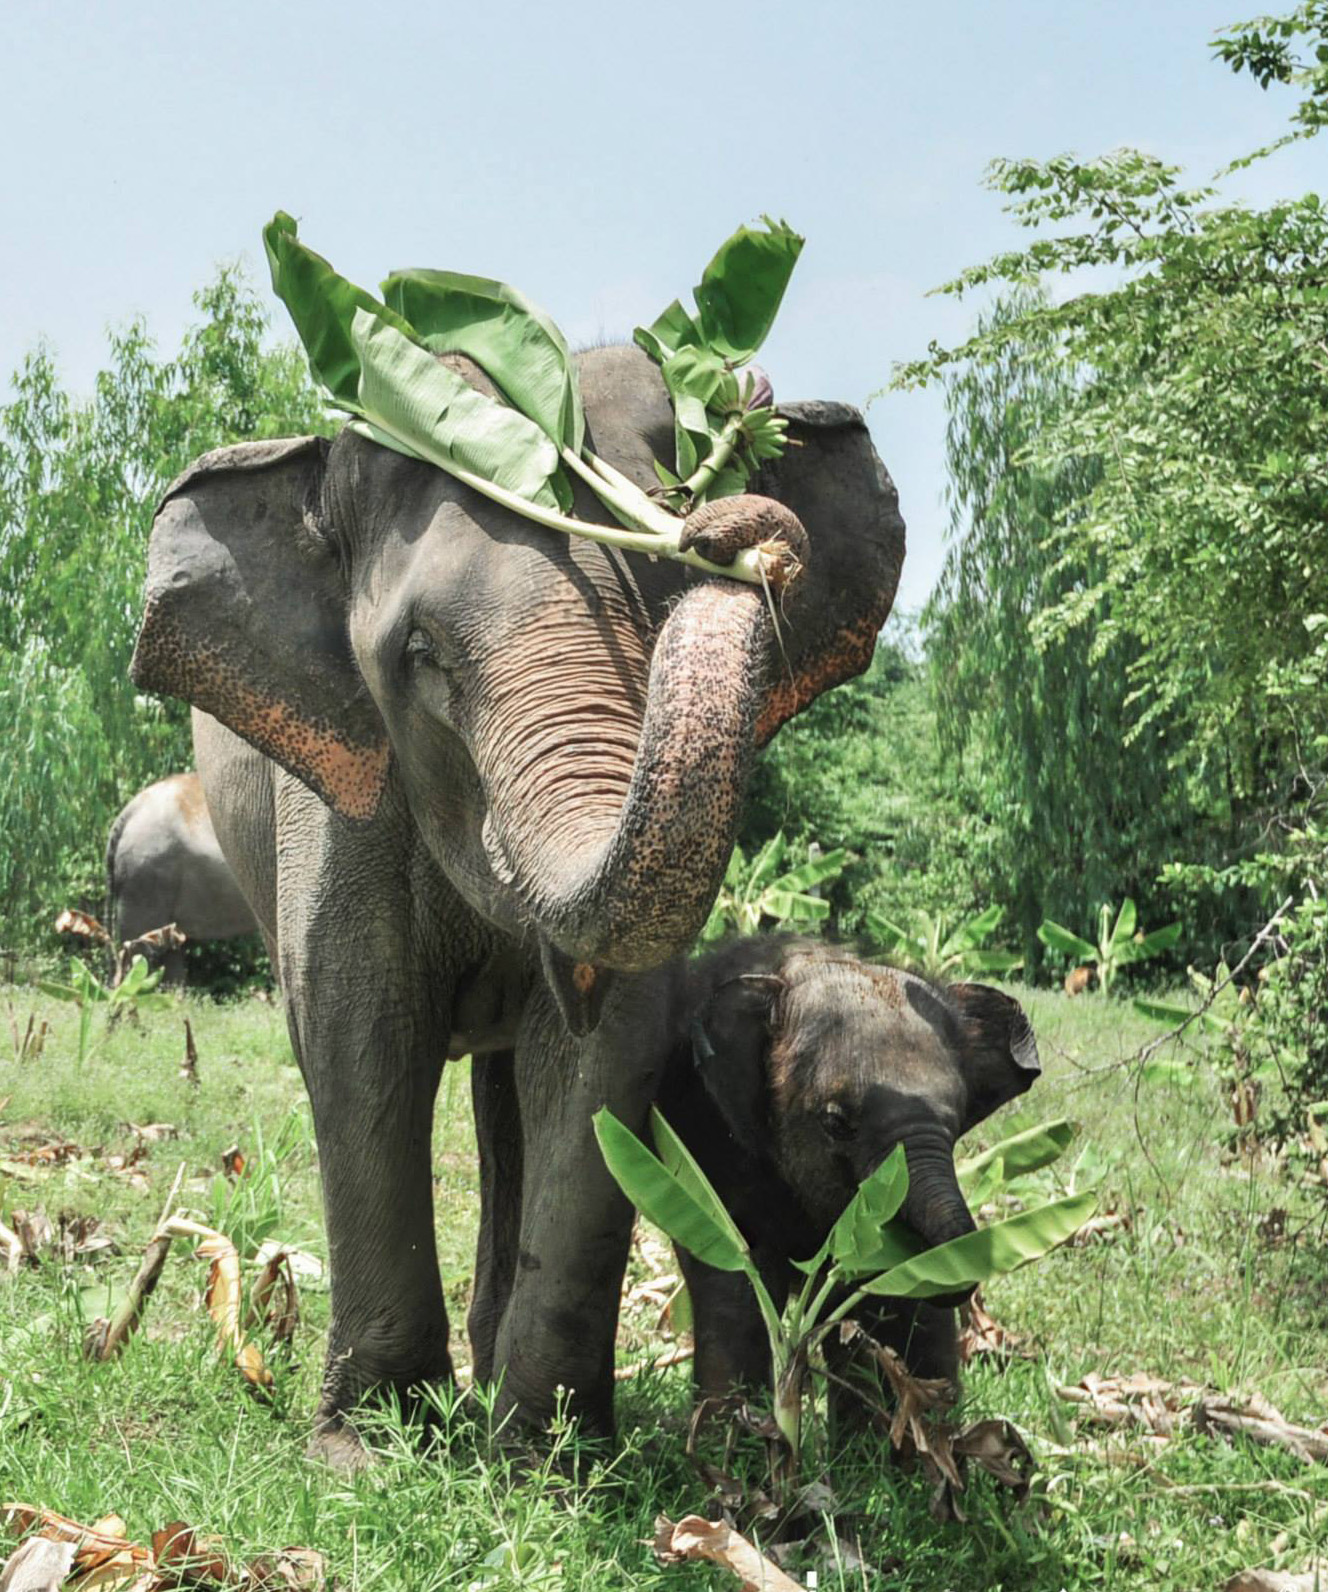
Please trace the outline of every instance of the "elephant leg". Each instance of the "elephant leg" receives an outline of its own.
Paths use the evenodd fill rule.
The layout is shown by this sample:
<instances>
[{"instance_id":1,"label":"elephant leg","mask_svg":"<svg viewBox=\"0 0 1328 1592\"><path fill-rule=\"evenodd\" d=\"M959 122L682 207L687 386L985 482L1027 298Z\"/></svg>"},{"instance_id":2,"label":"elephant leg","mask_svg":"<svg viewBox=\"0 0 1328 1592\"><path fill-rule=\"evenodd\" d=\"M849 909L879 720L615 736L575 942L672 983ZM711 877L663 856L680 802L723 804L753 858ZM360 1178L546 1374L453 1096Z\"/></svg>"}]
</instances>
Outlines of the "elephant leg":
<instances>
[{"instance_id":1,"label":"elephant leg","mask_svg":"<svg viewBox=\"0 0 1328 1592\"><path fill-rule=\"evenodd\" d=\"M521 1127L513 1051L505 1050L474 1058L471 1063L472 1098L479 1153L481 1203L474 1289L467 1322L476 1383L488 1383L492 1378L497 1329L511 1292L520 1236L522 1169Z\"/></svg>"},{"instance_id":2,"label":"elephant leg","mask_svg":"<svg viewBox=\"0 0 1328 1592\"><path fill-rule=\"evenodd\" d=\"M702 1262L683 1249L674 1248L693 1304L694 1384L698 1398L724 1398L744 1388L758 1388L769 1385L771 1367L769 1342L752 1288L743 1274L720 1271Z\"/></svg>"},{"instance_id":3,"label":"elephant leg","mask_svg":"<svg viewBox=\"0 0 1328 1592\"><path fill-rule=\"evenodd\" d=\"M644 978L618 977L594 1034L579 1043L568 1036L550 996L542 986L532 993L517 1045L517 1086L523 1132L522 1207L516 1269L495 1345L495 1374L501 1378L498 1412L526 1425L546 1424L561 1402L593 1432L612 1433L614 1336L634 1212L603 1164L591 1118L604 1105L634 1131L641 1132L659 1077L650 1037L666 1032L664 1004Z\"/></svg>"},{"instance_id":4,"label":"elephant leg","mask_svg":"<svg viewBox=\"0 0 1328 1592\"><path fill-rule=\"evenodd\" d=\"M404 1047L393 1031L396 1019L379 1012L332 1031L302 1010L291 1023L293 1044L309 1089L319 1158L329 1250L332 1313L324 1379L315 1425L315 1448L336 1458L346 1446L341 1434L351 1411L371 1392L387 1392L411 1404L420 1383L452 1378L447 1319L435 1246L431 1167L431 1121L442 1061ZM322 998L345 1013L343 989Z\"/></svg>"},{"instance_id":5,"label":"elephant leg","mask_svg":"<svg viewBox=\"0 0 1328 1592\"><path fill-rule=\"evenodd\" d=\"M410 1402L421 1383L452 1378L447 1321L434 1234L431 1141L434 1104L446 1049L455 974L435 953L449 921L456 936L465 919L452 910L445 888L424 866L417 881L402 864L403 842L388 813L380 823L349 830L309 793L284 777L279 794L278 950L280 978L292 1043L310 1096L319 1157L330 1266L331 1320L322 1394L316 1418L315 1449L338 1462L351 1463L349 1416L366 1395L376 1390Z\"/></svg>"},{"instance_id":6,"label":"elephant leg","mask_svg":"<svg viewBox=\"0 0 1328 1592\"><path fill-rule=\"evenodd\" d=\"M165 952L163 960L163 972L162 985L170 987L183 988L187 981L187 964L185 951L178 947Z\"/></svg>"}]
</instances>

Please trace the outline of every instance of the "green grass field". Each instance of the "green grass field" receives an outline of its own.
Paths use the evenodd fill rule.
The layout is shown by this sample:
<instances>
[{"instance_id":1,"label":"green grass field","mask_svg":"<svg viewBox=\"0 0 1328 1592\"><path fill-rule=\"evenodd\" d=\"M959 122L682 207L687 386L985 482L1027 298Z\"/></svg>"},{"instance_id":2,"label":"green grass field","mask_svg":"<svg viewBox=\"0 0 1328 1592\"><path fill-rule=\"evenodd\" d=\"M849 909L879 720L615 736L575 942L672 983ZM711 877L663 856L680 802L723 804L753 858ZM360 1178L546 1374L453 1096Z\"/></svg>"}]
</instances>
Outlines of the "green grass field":
<instances>
[{"instance_id":1,"label":"green grass field","mask_svg":"<svg viewBox=\"0 0 1328 1592\"><path fill-rule=\"evenodd\" d=\"M77 1064L77 1012L18 986L2 989L21 1033L31 1012L52 1026L43 1054L21 1063L0 1037L0 1218L20 1207L95 1216L117 1249L65 1262L54 1256L0 1281L0 1500L42 1505L86 1522L116 1512L139 1542L172 1519L221 1536L237 1556L294 1544L320 1549L338 1583L351 1588L622 1588L738 1586L716 1567L657 1565L646 1544L656 1514L705 1513L706 1491L681 1452L690 1391L686 1366L638 1376L620 1386L620 1448L566 1483L575 1431L557 1433L548 1463L519 1475L489 1447L483 1414L442 1410L441 1442L428 1452L389 1418L378 1431L378 1463L350 1480L304 1461L328 1314L324 1285L306 1281L293 1359L274 1349L275 1398L267 1405L246 1393L200 1302L207 1267L178 1242L138 1334L117 1362L91 1365L79 1353L84 1326L129 1280L183 1163L180 1203L227 1231L246 1254L267 1237L324 1257L314 1139L279 1008L254 999L222 1006L192 996L105 1035L96 1021L91 1055ZM922 1473L890 1462L879 1439L860 1439L829 1468L840 1511L852 1516L870 1572L819 1566L820 1588L1209 1588L1248 1564L1306 1565L1328 1537L1328 1471L1279 1449L1182 1432L1164 1444L1077 1423L1051 1384L1143 1372L1226 1390L1257 1389L1294 1421L1317 1426L1328 1405L1322 1202L1268 1156L1246 1166L1226 1146L1231 1114L1218 1083L1195 1054L1190 1077L1139 1087L1125 1059L1158 1030L1122 1002L1025 992L1047 1071L1030 1096L974 1135L982 1143L1061 1112L1083 1123L1082 1138L1057 1171L1098 1178L1102 1209L1126 1219L1102 1241L1065 1250L985 1291L988 1310L1035 1352L1005 1368L980 1358L968 1370L963 1418L1002 1414L1018 1424L1039 1460L1034 1500L1020 1507L981 1474L968 1482L965 1524L933 1522ZM454 1329L464 1323L477 1204L467 1065L446 1069L434 1143L439 1250ZM619 1360L634 1363L674 1346L657 1328L658 1302L641 1282L670 1261L649 1241L634 1250ZM131 1124L171 1123L130 1170L107 1165L138 1143ZM47 1168L27 1165L24 1155L58 1138L88 1151ZM197 1038L199 1084L180 1076L185 1014ZM221 1154L236 1143L248 1159L235 1185L221 1175Z\"/></svg>"}]
</instances>

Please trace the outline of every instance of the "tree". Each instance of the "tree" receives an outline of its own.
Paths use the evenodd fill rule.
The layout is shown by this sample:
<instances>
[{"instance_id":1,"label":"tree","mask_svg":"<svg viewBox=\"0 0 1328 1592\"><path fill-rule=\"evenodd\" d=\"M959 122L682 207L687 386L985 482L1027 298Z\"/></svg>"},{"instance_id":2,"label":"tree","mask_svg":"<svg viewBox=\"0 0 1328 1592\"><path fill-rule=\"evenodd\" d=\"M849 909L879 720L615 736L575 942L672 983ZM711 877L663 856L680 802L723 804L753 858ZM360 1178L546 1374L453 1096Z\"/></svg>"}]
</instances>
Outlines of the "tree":
<instances>
[{"instance_id":1,"label":"tree","mask_svg":"<svg viewBox=\"0 0 1328 1592\"><path fill-rule=\"evenodd\" d=\"M74 398L61 387L53 358L44 346L29 355L12 380L10 399L0 410L0 700L0 720L13 727L14 753L0 770L0 933L7 942L31 943L41 925L78 894L99 892L105 828L124 800L144 783L191 763L187 709L137 698L126 672L139 620L148 533L157 501L168 483L198 454L227 442L327 429L300 357L291 348L265 346L267 315L238 270L226 267L194 300L204 319L187 333L176 357L160 360L141 320L110 334L110 360L87 399Z\"/></svg>"},{"instance_id":2,"label":"tree","mask_svg":"<svg viewBox=\"0 0 1328 1592\"><path fill-rule=\"evenodd\" d=\"M1009 317L987 320L967 342L900 369L897 385L933 380L952 369L989 378L1013 357L1053 358L1077 379L1022 457L1040 473L1094 472L1085 490L1055 505L1039 546L1055 583L1029 613L1030 636L1046 650L1078 637L1091 667L1128 686L1120 702L1122 742L1132 755L1160 731L1166 738L1169 801L1187 780L1225 795L1225 862L1252 855L1274 833L1294 834L1321 803L1328 758L1324 724L1328 685L1328 563L1322 552L1328 511L1328 217L1315 193L1256 211L1222 199L1218 186L1184 187L1178 171L1150 155L1125 150L1097 159L1001 160L991 168L990 185L1012 197L1011 213L1037 235L1029 245L966 270L943 290L956 295L994 283L1019 288L1043 275L1106 266L1120 281L1114 288L1076 293L1061 303L1025 298ZM1235 70L1300 90L1289 139L1314 136L1328 108L1328 0L1310 0L1285 17L1235 25L1217 38L1214 51ZM1177 835L1176 860L1194 861L1194 850Z\"/></svg>"},{"instance_id":3,"label":"tree","mask_svg":"<svg viewBox=\"0 0 1328 1592\"><path fill-rule=\"evenodd\" d=\"M1104 595L1069 629L1032 639L1038 615L1099 582L1103 559L1092 551L1071 553L1056 543L1057 528L1075 524L1101 476L1100 460L1090 453L1045 459L1035 456L1038 439L1076 403L1087 374L1064 359L1058 340L1040 328L1046 296L1022 287L999 301L979 322L978 336L992 339L992 354L948 373L946 455L951 546L923 620L940 745L951 765L966 765L983 790L997 832L991 892L1013 907L1009 925L1031 970L1044 960L1037 929L1046 916L1084 922L1124 889L1155 905L1158 873L1198 823L1185 782L1172 779L1170 767L1180 739L1167 721L1158 718L1133 734L1128 673L1138 649L1112 623L1111 603ZM1018 339L1001 340L1002 332L1031 323Z\"/></svg>"}]
</instances>

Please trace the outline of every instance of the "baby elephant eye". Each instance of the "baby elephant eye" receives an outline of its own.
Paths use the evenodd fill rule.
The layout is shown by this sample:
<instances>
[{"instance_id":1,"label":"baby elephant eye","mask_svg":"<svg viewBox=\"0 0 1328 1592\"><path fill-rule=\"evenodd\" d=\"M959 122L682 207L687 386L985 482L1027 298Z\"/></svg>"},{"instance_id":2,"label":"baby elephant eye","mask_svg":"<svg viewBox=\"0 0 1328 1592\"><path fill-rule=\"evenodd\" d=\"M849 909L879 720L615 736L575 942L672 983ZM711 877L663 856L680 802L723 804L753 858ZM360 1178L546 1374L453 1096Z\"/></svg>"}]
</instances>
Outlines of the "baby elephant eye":
<instances>
[{"instance_id":1,"label":"baby elephant eye","mask_svg":"<svg viewBox=\"0 0 1328 1592\"><path fill-rule=\"evenodd\" d=\"M823 1131L833 1140L842 1141L852 1138L855 1130L848 1113L840 1106L829 1106L820 1113L820 1124Z\"/></svg>"}]
</instances>

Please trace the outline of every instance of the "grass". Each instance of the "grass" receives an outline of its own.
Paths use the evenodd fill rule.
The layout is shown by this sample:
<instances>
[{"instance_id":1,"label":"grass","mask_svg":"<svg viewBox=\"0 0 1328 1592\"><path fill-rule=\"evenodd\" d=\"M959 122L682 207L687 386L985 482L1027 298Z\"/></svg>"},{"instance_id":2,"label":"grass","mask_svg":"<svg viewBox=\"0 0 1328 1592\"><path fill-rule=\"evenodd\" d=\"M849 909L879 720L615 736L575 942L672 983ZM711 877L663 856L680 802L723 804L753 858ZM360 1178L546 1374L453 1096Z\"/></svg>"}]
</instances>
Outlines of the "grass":
<instances>
[{"instance_id":1,"label":"grass","mask_svg":"<svg viewBox=\"0 0 1328 1592\"><path fill-rule=\"evenodd\" d=\"M31 1010L52 1024L44 1054L22 1065L0 1046L0 1162L57 1135L97 1152L20 1177L0 1171L0 1213L31 1206L96 1215L120 1252L69 1265L53 1259L0 1282L0 1500L21 1499L87 1521L115 1511L137 1541L176 1518L221 1536L238 1556L291 1544L318 1547L348 1588L678 1588L737 1585L712 1567L658 1567L645 1544L656 1513L704 1512L705 1490L681 1455L689 1392L687 1367L640 1375L620 1388L621 1443L573 1490L564 1480L578 1434L561 1429L543 1466L519 1478L487 1446L484 1416L458 1412L439 1394L440 1439L429 1453L392 1417L381 1428L379 1462L361 1477L343 1479L302 1459L321 1367L328 1298L319 1283L304 1285L294 1364L272 1350L278 1392L271 1408L246 1395L198 1300L206 1268L177 1244L140 1332L117 1363L90 1365L78 1353L84 1324L130 1276L182 1162L182 1201L228 1229L245 1251L272 1235L316 1257L325 1256L310 1118L278 1008L254 999L221 1006L197 998L97 1037L88 1063L76 1065L77 1012L17 986L7 991L21 1031ZM1324 1549L1328 1473L1280 1451L1184 1434L1161 1447L1072 1425L1051 1383L1142 1371L1227 1389L1258 1388L1293 1420L1316 1425L1328 1404L1321 1197L1296 1186L1270 1157L1246 1167L1224 1148L1229 1114L1217 1082L1199 1057L1191 1081L1136 1088L1123 1059L1158 1030L1122 1002L1026 991L1047 1074L1028 1098L974 1136L984 1142L1063 1111L1084 1123L1085 1163L1100 1179L1102 1208L1128 1214L1129 1226L1101 1243L1067 1250L988 1289L987 1308L1037 1350L1005 1371L980 1360L968 1372L964 1416L1001 1415L1016 1421L1039 1456L1040 1502L1017 1508L982 1475L969 1481L964 1525L933 1522L921 1473L890 1463L876 1439L858 1438L830 1472L841 1508L858 1514L864 1556L880 1575L820 1567L820 1588L1211 1588L1245 1565L1282 1561L1298 1568ZM475 1217L475 1172L466 1065L446 1069L434 1143L440 1257L454 1326L465 1321ZM619 1359L635 1361L666 1348L647 1274L673 1265L647 1238L634 1253ZM179 1136L153 1141L130 1173L106 1166L137 1144L130 1125L173 1123ZM186 1013L199 1044L199 1085L179 1075ZM238 1142L248 1163L237 1185L220 1176L220 1155Z\"/></svg>"}]
</instances>

